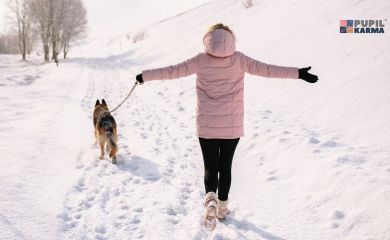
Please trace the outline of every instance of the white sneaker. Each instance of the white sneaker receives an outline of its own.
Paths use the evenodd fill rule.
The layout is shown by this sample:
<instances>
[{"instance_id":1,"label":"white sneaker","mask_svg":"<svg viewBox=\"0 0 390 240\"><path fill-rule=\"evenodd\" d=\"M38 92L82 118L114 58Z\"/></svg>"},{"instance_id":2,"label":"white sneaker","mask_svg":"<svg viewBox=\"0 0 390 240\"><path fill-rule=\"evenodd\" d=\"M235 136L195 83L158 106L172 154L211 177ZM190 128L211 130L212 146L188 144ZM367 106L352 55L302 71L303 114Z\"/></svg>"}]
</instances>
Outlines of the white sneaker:
<instances>
[{"instance_id":1,"label":"white sneaker","mask_svg":"<svg viewBox=\"0 0 390 240\"><path fill-rule=\"evenodd\" d=\"M228 204L228 200L224 201L222 201L218 199L217 204L217 217L219 220L220 221L224 221L229 213Z\"/></svg>"},{"instance_id":2,"label":"white sneaker","mask_svg":"<svg viewBox=\"0 0 390 240\"><path fill-rule=\"evenodd\" d=\"M215 193L213 192L208 192L205 196L204 201L205 211L204 220L204 224L206 229L211 231L215 229L216 225L216 221L217 213L216 209L217 205L217 198Z\"/></svg>"}]
</instances>

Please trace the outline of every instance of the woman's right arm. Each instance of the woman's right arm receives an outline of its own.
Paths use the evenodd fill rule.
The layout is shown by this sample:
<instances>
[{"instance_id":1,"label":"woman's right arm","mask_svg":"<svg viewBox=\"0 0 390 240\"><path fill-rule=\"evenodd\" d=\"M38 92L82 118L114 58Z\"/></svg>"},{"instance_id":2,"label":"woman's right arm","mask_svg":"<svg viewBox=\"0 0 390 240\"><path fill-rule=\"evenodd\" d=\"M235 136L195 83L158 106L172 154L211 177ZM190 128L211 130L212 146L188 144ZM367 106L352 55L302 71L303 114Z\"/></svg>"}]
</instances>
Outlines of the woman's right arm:
<instances>
[{"instance_id":1,"label":"woman's right arm","mask_svg":"<svg viewBox=\"0 0 390 240\"><path fill-rule=\"evenodd\" d=\"M152 69L148 70L144 70L142 73L142 77L144 81L159 80L164 80L175 79L191 75L197 72L198 68L198 61L199 55L178 64L165 67L161 68Z\"/></svg>"},{"instance_id":2,"label":"woman's right arm","mask_svg":"<svg viewBox=\"0 0 390 240\"><path fill-rule=\"evenodd\" d=\"M251 58L247 56L240 52L240 56L241 66L244 71L254 75L257 75L270 78L281 78L298 79L299 77L298 68L292 67L287 67L267 64L257 60Z\"/></svg>"}]
</instances>

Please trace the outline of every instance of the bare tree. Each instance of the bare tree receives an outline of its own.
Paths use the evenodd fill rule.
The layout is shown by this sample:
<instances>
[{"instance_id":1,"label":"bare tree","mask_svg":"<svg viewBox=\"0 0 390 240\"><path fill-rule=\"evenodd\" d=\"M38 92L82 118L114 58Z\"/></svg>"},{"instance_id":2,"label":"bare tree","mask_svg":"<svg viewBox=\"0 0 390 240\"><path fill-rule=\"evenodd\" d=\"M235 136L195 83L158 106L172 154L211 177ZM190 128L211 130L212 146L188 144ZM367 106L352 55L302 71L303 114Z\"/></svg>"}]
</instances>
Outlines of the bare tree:
<instances>
[{"instance_id":1,"label":"bare tree","mask_svg":"<svg viewBox=\"0 0 390 240\"><path fill-rule=\"evenodd\" d=\"M13 20L16 30L18 34L18 40L19 50L22 56L22 59L25 60L26 58L26 53L31 51L27 48L32 45L30 44L31 40L30 36L31 32L31 28L30 21L31 23L30 14L30 10L28 0L9 0L8 5L12 13L11 17Z\"/></svg>"},{"instance_id":2,"label":"bare tree","mask_svg":"<svg viewBox=\"0 0 390 240\"><path fill-rule=\"evenodd\" d=\"M58 56L61 50L62 45L61 42L61 37L64 30L65 25L65 19L67 15L69 15L70 4L71 0L57 0L54 5L53 18L51 33L52 53L52 60L54 60L58 65Z\"/></svg>"},{"instance_id":3,"label":"bare tree","mask_svg":"<svg viewBox=\"0 0 390 240\"><path fill-rule=\"evenodd\" d=\"M65 0L66 10L67 8L67 13L65 16L63 24L63 29L61 37L61 44L63 51L63 55L65 59L66 59L70 46L70 42L72 41L86 36L87 17L87 13L83 3L81 0Z\"/></svg>"},{"instance_id":4,"label":"bare tree","mask_svg":"<svg viewBox=\"0 0 390 240\"><path fill-rule=\"evenodd\" d=\"M40 33L43 45L44 57L47 63L50 59L50 47L52 51L51 59L58 63L58 54L63 50L64 58L66 58L70 46L70 42L79 38L85 36L87 23L86 16L86 10L82 1L83 0L30 0L30 8L36 26Z\"/></svg>"},{"instance_id":5,"label":"bare tree","mask_svg":"<svg viewBox=\"0 0 390 240\"><path fill-rule=\"evenodd\" d=\"M51 51L51 59L58 63L58 55L63 49L64 58L66 58L72 41L79 39L86 36L87 14L82 0L8 0L12 14L13 24L19 38L19 48L24 60L27 53L31 52L32 44L32 32L40 36L43 48L44 58L46 62L50 62L50 49ZM5 38L3 38L2 46L4 47Z\"/></svg>"},{"instance_id":6,"label":"bare tree","mask_svg":"<svg viewBox=\"0 0 390 240\"><path fill-rule=\"evenodd\" d=\"M50 59L50 55L49 57L50 52L51 30L52 26L53 18L54 7L53 0L30 0L30 6L31 14L35 24L40 36L41 36L41 40L43 45L44 59L47 63Z\"/></svg>"}]
</instances>

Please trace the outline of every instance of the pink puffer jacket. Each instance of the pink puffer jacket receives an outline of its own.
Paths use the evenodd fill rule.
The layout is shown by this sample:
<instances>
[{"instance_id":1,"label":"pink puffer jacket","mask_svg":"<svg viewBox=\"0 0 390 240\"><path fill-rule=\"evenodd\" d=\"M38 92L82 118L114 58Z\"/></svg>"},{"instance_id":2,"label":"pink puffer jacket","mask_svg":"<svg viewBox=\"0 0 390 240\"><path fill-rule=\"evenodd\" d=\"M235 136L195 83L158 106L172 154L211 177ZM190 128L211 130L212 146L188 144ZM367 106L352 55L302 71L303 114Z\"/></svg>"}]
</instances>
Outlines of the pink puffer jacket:
<instances>
[{"instance_id":1,"label":"pink puffer jacket","mask_svg":"<svg viewBox=\"0 0 390 240\"><path fill-rule=\"evenodd\" d=\"M212 138L231 139L243 136L244 102L243 103L244 85L244 72L256 75L272 78L283 78L298 79L298 69L291 67L284 67L266 64L251 58L235 50L235 37L229 32L222 29L217 29L207 34L203 40L205 49L205 53L200 53L194 57L176 65L143 71L142 74L144 81L170 79L174 79L187 76L196 73L197 107L197 128L198 136L204 138Z\"/></svg>"}]
</instances>

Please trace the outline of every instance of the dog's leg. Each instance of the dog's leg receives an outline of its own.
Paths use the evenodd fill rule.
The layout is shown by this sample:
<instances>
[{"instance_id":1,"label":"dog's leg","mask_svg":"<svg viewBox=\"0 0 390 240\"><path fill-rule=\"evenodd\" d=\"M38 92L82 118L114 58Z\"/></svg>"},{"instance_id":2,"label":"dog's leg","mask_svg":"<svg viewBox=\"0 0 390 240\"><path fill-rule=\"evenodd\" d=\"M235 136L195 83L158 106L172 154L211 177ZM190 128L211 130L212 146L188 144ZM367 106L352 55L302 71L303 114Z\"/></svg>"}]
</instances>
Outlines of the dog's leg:
<instances>
[{"instance_id":1,"label":"dog's leg","mask_svg":"<svg viewBox=\"0 0 390 240\"><path fill-rule=\"evenodd\" d=\"M116 155L118 151L118 147L117 144L118 138L116 130L116 127L113 132L110 136L108 140L110 147L110 154L109 154L112 159L112 163L114 164L118 164L117 163Z\"/></svg>"},{"instance_id":2,"label":"dog's leg","mask_svg":"<svg viewBox=\"0 0 390 240\"><path fill-rule=\"evenodd\" d=\"M104 145L105 141L100 140L99 142L101 153L100 157L98 158L102 160L104 157Z\"/></svg>"},{"instance_id":3,"label":"dog's leg","mask_svg":"<svg viewBox=\"0 0 390 240\"><path fill-rule=\"evenodd\" d=\"M97 134L97 130L95 128L94 132L95 138L95 144L94 142L95 146L98 142Z\"/></svg>"},{"instance_id":4,"label":"dog's leg","mask_svg":"<svg viewBox=\"0 0 390 240\"><path fill-rule=\"evenodd\" d=\"M118 136L116 128L114 130L114 140L117 144L118 142Z\"/></svg>"},{"instance_id":5,"label":"dog's leg","mask_svg":"<svg viewBox=\"0 0 390 240\"><path fill-rule=\"evenodd\" d=\"M112 163L115 164L117 164L116 153L117 155L117 148L116 147L112 149L111 148L110 154L109 154L112 159Z\"/></svg>"}]
</instances>

